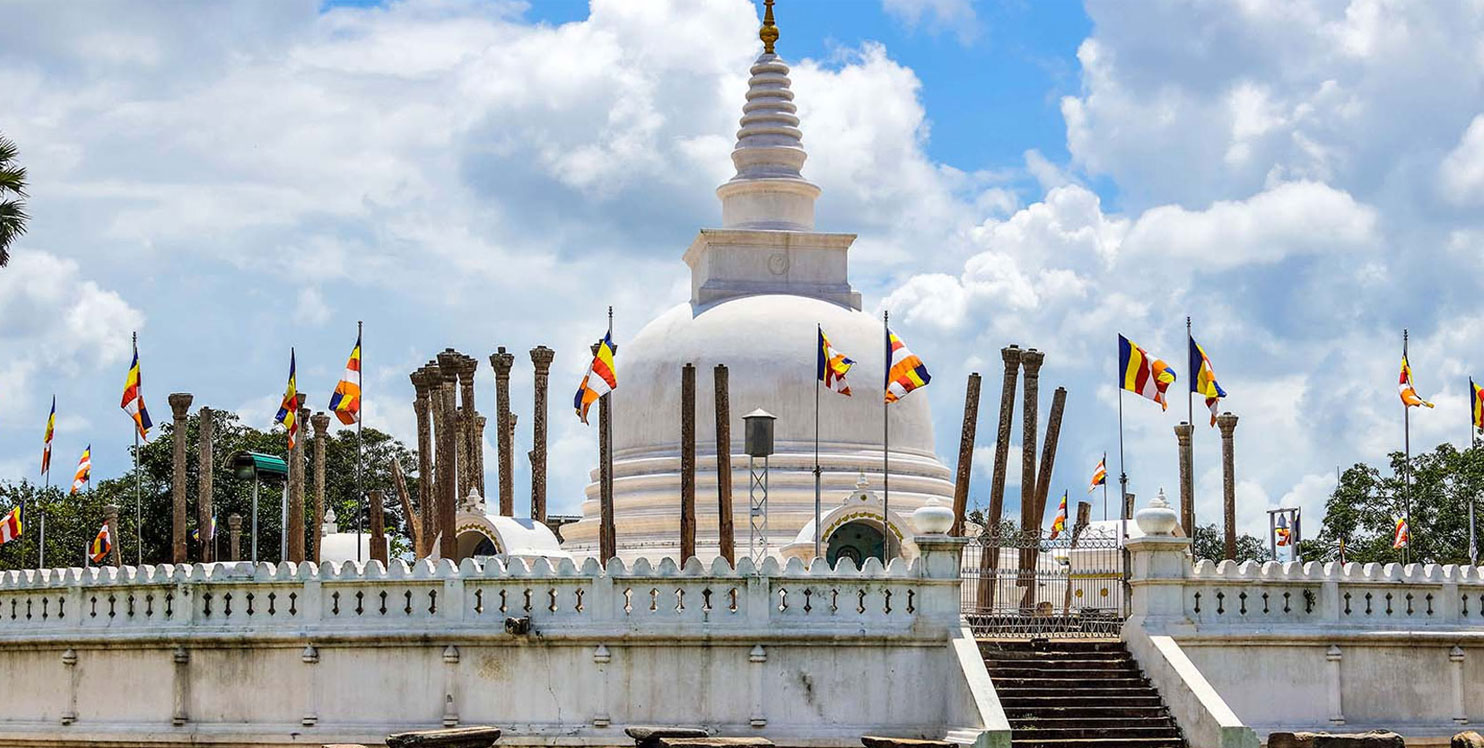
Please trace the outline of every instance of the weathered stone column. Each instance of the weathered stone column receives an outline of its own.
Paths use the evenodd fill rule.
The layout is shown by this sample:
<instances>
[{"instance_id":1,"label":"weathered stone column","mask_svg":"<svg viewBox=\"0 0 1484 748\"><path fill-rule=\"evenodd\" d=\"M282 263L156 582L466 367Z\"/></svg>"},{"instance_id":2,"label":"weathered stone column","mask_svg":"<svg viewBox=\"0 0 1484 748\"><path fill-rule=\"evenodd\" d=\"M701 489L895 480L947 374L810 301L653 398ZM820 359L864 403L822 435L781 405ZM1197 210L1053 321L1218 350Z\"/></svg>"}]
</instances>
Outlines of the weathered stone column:
<instances>
[{"instance_id":1,"label":"weathered stone column","mask_svg":"<svg viewBox=\"0 0 1484 748\"><path fill-rule=\"evenodd\" d=\"M1050 480L1054 471L1054 465L1067 393L1065 387L1059 387L1055 390L1041 449L1041 461L1038 469L1035 505L1032 511L1034 519L1033 527L1038 537L1044 516L1050 489ZM1037 586L1033 583L1026 586L1022 608L1033 609L1036 603ZM1024 549L1029 558L1029 565L1022 568L1033 569L1037 568L1040 547L1032 542Z\"/></svg>"},{"instance_id":2,"label":"weathered stone column","mask_svg":"<svg viewBox=\"0 0 1484 748\"><path fill-rule=\"evenodd\" d=\"M497 447L500 515L505 516L513 516L513 451L509 385L510 373L514 363L514 355L501 346L489 357L496 376L496 409Z\"/></svg>"},{"instance_id":3,"label":"weathered stone column","mask_svg":"<svg viewBox=\"0 0 1484 748\"><path fill-rule=\"evenodd\" d=\"M718 537L719 554L730 564L735 565L735 550L732 502L732 488L729 391L729 373L726 365L716 365L714 371L716 469L718 492Z\"/></svg>"},{"instance_id":4,"label":"weathered stone column","mask_svg":"<svg viewBox=\"0 0 1484 748\"><path fill-rule=\"evenodd\" d=\"M1179 466L1181 503L1180 507L1181 525L1186 536L1193 538L1195 529L1194 506L1192 440L1193 432L1193 424L1183 422L1173 427L1177 439Z\"/></svg>"},{"instance_id":5,"label":"weathered stone column","mask_svg":"<svg viewBox=\"0 0 1484 748\"><path fill-rule=\"evenodd\" d=\"M1022 352L1017 346L1011 345L1001 350L1004 369L993 467L989 508L986 519L985 537L981 538L980 581L976 597L979 607L992 608L996 590L995 579L999 567L1000 525L1003 519L1003 504L1015 393Z\"/></svg>"},{"instance_id":6,"label":"weathered stone column","mask_svg":"<svg viewBox=\"0 0 1484 748\"><path fill-rule=\"evenodd\" d=\"M379 561L385 566L388 562L388 552L385 534L383 492L379 489L371 489L369 493L370 514L369 521L369 529L370 543L369 556L371 560Z\"/></svg>"},{"instance_id":7,"label":"weathered stone column","mask_svg":"<svg viewBox=\"0 0 1484 748\"><path fill-rule=\"evenodd\" d=\"M439 488L438 505L439 527L442 538L439 547L440 556L457 563L456 512L459 498L457 494L458 482L457 449L456 414L456 393L458 354L449 350L437 356L441 383L439 390L439 409L444 427L438 430L438 442L437 471L439 475Z\"/></svg>"},{"instance_id":8,"label":"weathered stone column","mask_svg":"<svg viewBox=\"0 0 1484 748\"><path fill-rule=\"evenodd\" d=\"M1032 347L1026 350L1021 357L1024 379L1022 414L1022 426L1021 525L1022 540L1019 551L1017 586L1025 589L1022 599L1023 607L1026 600L1034 601L1034 555L1031 547L1040 533L1040 517L1035 514L1037 506L1036 495L1037 488L1036 463L1038 437L1037 432L1039 397L1039 370L1044 360L1044 354Z\"/></svg>"},{"instance_id":9,"label":"weathered stone column","mask_svg":"<svg viewBox=\"0 0 1484 748\"><path fill-rule=\"evenodd\" d=\"M314 430L313 452L314 470L314 496L311 533L313 538L311 558L316 563L320 562L322 554L323 529L326 501L326 457L327 441L330 418L325 412L318 412L310 419Z\"/></svg>"},{"instance_id":10,"label":"weathered stone column","mask_svg":"<svg viewBox=\"0 0 1484 748\"><path fill-rule=\"evenodd\" d=\"M680 427L681 437L681 449L680 561L682 565L695 555L696 531L695 500L696 447L695 438L695 405L696 371L694 364L687 363L682 366Z\"/></svg>"},{"instance_id":11,"label":"weathered stone column","mask_svg":"<svg viewBox=\"0 0 1484 748\"><path fill-rule=\"evenodd\" d=\"M455 443L454 447L456 463L459 467L458 483L459 487L459 499L467 496L474 485L474 479L469 449L468 437L473 428L473 420L466 408L461 406L456 406L454 411L455 417Z\"/></svg>"},{"instance_id":12,"label":"weathered stone column","mask_svg":"<svg viewBox=\"0 0 1484 748\"><path fill-rule=\"evenodd\" d=\"M545 523L547 516L546 502L547 496L548 384L550 368L555 351L542 345L530 350L530 356L534 367L533 440L531 455L531 518L540 523Z\"/></svg>"},{"instance_id":13,"label":"weathered stone column","mask_svg":"<svg viewBox=\"0 0 1484 748\"><path fill-rule=\"evenodd\" d=\"M116 567L121 565L121 543L118 529L119 507L113 504L104 505L105 522L108 528L112 546L111 557L112 562Z\"/></svg>"},{"instance_id":14,"label":"weathered stone column","mask_svg":"<svg viewBox=\"0 0 1484 748\"><path fill-rule=\"evenodd\" d=\"M202 563L212 563L215 559L215 551L213 515L213 412L209 407L203 407L198 410L199 421L198 464L198 525L201 547L200 559Z\"/></svg>"},{"instance_id":15,"label":"weathered stone column","mask_svg":"<svg viewBox=\"0 0 1484 748\"><path fill-rule=\"evenodd\" d=\"M240 546L242 525L242 518L240 514L234 513L228 516L229 542L229 561L236 562L241 560Z\"/></svg>"},{"instance_id":16,"label":"weathered stone column","mask_svg":"<svg viewBox=\"0 0 1484 748\"><path fill-rule=\"evenodd\" d=\"M176 564L187 563L187 481L186 448L187 416L193 397L190 393L174 393L169 395L168 401L173 413L173 423L172 438L173 442L172 513L172 562ZM114 541L116 546L118 538L115 534Z\"/></svg>"},{"instance_id":17,"label":"weathered stone column","mask_svg":"<svg viewBox=\"0 0 1484 748\"><path fill-rule=\"evenodd\" d=\"M606 393L599 398L599 455L600 471L599 480L600 502L600 561L605 564L616 555L616 527L614 513L611 459L611 414L609 405L611 393ZM592 354L596 357L599 344L591 345Z\"/></svg>"},{"instance_id":18,"label":"weathered stone column","mask_svg":"<svg viewBox=\"0 0 1484 748\"><path fill-rule=\"evenodd\" d=\"M417 449L418 471L418 502L420 542L418 558L429 555L437 523L434 488L435 482L433 460L431 394L435 385L428 368L424 365L409 376L415 390L414 408L417 421L418 441Z\"/></svg>"},{"instance_id":19,"label":"weathered stone column","mask_svg":"<svg viewBox=\"0 0 1484 748\"><path fill-rule=\"evenodd\" d=\"M399 461L394 458L389 461L394 487L397 493L405 516L408 536L413 545L414 558L421 558L427 555L423 542L419 512L413 505L406 486L404 474Z\"/></svg>"},{"instance_id":20,"label":"weathered stone column","mask_svg":"<svg viewBox=\"0 0 1484 748\"><path fill-rule=\"evenodd\" d=\"M485 496L483 476L478 467L482 462L478 455L482 447L482 436L477 427L478 414L475 393L475 385L478 360L471 356L460 354L460 364L458 370L460 389L460 409L464 418L464 422L459 432L462 447L459 464L466 478L461 481L462 487L460 497L467 496L471 489L478 491L481 496Z\"/></svg>"},{"instance_id":21,"label":"weathered stone column","mask_svg":"<svg viewBox=\"0 0 1484 748\"><path fill-rule=\"evenodd\" d=\"M1217 417L1217 426L1221 433L1223 470L1223 490L1225 533L1224 555L1228 559L1235 559L1237 542L1236 522L1234 461L1234 431L1238 422L1238 417L1230 412L1225 412Z\"/></svg>"},{"instance_id":22,"label":"weathered stone column","mask_svg":"<svg viewBox=\"0 0 1484 748\"><path fill-rule=\"evenodd\" d=\"M980 375L976 372L969 375L966 387L965 407L956 474L954 502L955 521L949 534L962 537L963 533L972 468L973 452L977 428L981 379Z\"/></svg>"},{"instance_id":23,"label":"weathered stone column","mask_svg":"<svg viewBox=\"0 0 1484 748\"><path fill-rule=\"evenodd\" d=\"M308 430L305 426L311 421L311 410L303 406L307 396L299 394L298 423L299 433L292 456L294 481L290 487L287 524L287 560L297 563L305 562L306 555L305 548L306 540L305 515L306 452L305 441Z\"/></svg>"}]
</instances>

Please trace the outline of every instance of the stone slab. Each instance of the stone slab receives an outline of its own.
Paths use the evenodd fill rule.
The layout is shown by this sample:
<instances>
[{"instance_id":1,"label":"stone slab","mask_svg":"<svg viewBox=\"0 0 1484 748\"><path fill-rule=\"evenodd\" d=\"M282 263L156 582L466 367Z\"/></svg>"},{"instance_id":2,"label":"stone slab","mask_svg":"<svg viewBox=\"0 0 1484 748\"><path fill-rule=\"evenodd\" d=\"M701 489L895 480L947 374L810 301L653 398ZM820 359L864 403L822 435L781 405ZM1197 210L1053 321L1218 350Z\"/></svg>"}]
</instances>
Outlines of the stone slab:
<instances>
[{"instance_id":1,"label":"stone slab","mask_svg":"<svg viewBox=\"0 0 1484 748\"><path fill-rule=\"evenodd\" d=\"M1450 748L1484 748L1484 737L1477 732L1471 730L1458 733L1451 739Z\"/></svg>"},{"instance_id":2,"label":"stone slab","mask_svg":"<svg viewBox=\"0 0 1484 748\"><path fill-rule=\"evenodd\" d=\"M1351 734L1338 734L1303 732L1274 732L1268 735L1267 748L1404 748L1405 744L1404 739L1397 733L1386 731L1371 731L1371 732Z\"/></svg>"},{"instance_id":3,"label":"stone slab","mask_svg":"<svg viewBox=\"0 0 1484 748\"><path fill-rule=\"evenodd\" d=\"M684 726L636 725L624 728L624 733L635 741L636 745L642 748L650 748L660 738L670 737L677 738L701 738L708 737L712 734L703 728Z\"/></svg>"},{"instance_id":4,"label":"stone slab","mask_svg":"<svg viewBox=\"0 0 1484 748\"><path fill-rule=\"evenodd\" d=\"M861 744L867 748L956 748L957 744L947 741L923 739L884 737L878 736L861 736Z\"/></svg>"},{"instance_id":5,"label":"stone slab","mask_svg":"<svg viewBox=\"0 0 1484 748\"><path fill-rule=\"evenodd\" d=\"M387 737L386 744L390 748L492 748L502 735L499 728L484 726L465 727L394 734Z\"/></svg>"},{"instance_id":6,"label":"stone slab","mask_svg":"<svg viewBox=\"0 0 1484 748\"><path fill-rule=\"evenodd\" d=\"M662 737L655 740L656 748L772 748L775 744L766 738L756 737Z\"/></svg>"}]
</instances>

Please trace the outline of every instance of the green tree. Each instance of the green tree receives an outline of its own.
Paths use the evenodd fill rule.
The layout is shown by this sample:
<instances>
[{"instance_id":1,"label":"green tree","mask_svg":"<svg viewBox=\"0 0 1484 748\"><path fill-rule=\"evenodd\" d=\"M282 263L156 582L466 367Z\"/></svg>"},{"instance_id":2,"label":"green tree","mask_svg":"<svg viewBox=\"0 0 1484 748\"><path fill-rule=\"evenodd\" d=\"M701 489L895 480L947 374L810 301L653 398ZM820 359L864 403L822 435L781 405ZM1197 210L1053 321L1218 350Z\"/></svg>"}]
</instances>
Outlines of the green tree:
<instances>
[{"instance_id":1,"label":"green tree","mask_svg":"<svg viewBox=\"0 0 1484 748\"><path fill-rule=\"evenodd\" d=\"M1326 505L1326 514L1319 537L1300 546L1305 558L1336 560L1343 539L1347 562L1401 562L1402 550L1392 548L1395 517L1404 515L1406 491L1404 476L1407 463L1403 452L1393 452L1387 472L1359 462L1342 473ZM1411 463L1410 514L1410 560L1440 563L1468 563L1468 510L1470 501L1476 501L1484 487L1484 450L1474 447L1460 452L1452 444L1442 444L1432 451L1413 456Z\"/></svg>"},{"instance_id":2,"label":"green tree","mask_svg":"<svg viewBox=\"0 0 1484 748\"><path fill-rule=\"evenodd\" d=\"M25 232L28 217L25 212L26 182L27 170L16 162L18 150L14 142L0 135L0 267L7 265L10 258L10 246Z\"/></svg>"},{"instance_id":3,"label":"green tree","mask_svg":"<svg viewBox=\"0 0 1484 748\"><path fill-rule=\"evenodd\" d=\"M1225 558L1225 545L1224 534L1214 523L1197 527L1192 540L1192 554L1198 559L1220 560ZM1273 559L1265 542L1258 537L1248 534L1239 534L1237 538L1235 560L1241 562L1250 560L1261 562Z\"/></svg>"},{"instance_id":4,"label":"green tree","mask_svg":"<svg viewBox=\"0 0 1484 748\"><path fill-rule=\"evenodd\" d=\"M171 486L175 432L171 423L165 423L154 439L139 448L139 470L94 482L92 489L70 497L54 487L46 496L48 564L80 565L82 547L95 536L103 521L103 505L114 504L120 507L119 545L124 563L134 563L141 555L144 563L167 563L172 556ZM216 546L219 558L227 558L228 518L233 513L243 516L242 556L249 556L252 479L239 479L227 468L227 459L240 449L286 457L288 444L282 431L263 431L243 425L234 413L213 410L213 505L217 518ZM392 485L390 461L396 459L408 477L408 490L416 496L415 455L398 441L376 429L364 429L364 489L381 489L386 496L384 522L394 538L394 553L408 547L405 518ZM335 512L342 531L355 531L362 508L356 492L357 439L354 430L343 429L330 434L326 444L326 506ZM281 555L280 485L263 482L259 495L259 559L276 561ZM186 421L188 528L197 528L199 465L197 458L200 419L199 412ZM30 521L23 542L0 545L0 568L34 567L36 562L36 521ZM26 481L0 484L0 512L21 502L32 503L42 490ZM305 519L306 534L312 538L313 470L312 449L307 449ZM138 479L142 525L136 523L135 480ZM199 546L192 540L188 555L200 558Z\"/></svg>"}]
</instances>

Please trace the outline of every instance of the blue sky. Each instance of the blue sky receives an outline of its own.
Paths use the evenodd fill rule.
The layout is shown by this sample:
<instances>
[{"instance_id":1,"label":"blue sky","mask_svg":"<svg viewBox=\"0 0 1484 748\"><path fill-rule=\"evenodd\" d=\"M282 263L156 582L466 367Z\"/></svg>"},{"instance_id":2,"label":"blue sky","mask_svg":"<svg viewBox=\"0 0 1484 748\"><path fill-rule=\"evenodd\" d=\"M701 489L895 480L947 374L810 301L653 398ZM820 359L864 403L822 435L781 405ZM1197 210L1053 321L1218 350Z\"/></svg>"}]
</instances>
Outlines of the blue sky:
<instances>
[{"instance_id":1,"label":"blue sky","mask_svg":"<svg viewBox=\"0 0 1484 748\"><path fill-rule=\"evenodd\" d=\"M425 0L349 6L241 1L207 5L8 3L0 12L0 131L17 141L32 177L32 226L0 280L0 478L34 476L46 406L55 390L60 412L55 465L68 466L89 440L101 476L124 469L129 425L117 406L131 330L140 330L147 396L158 421L168 417L167 392L182 391L266 427L281 393L289 345L299 350L300 386L322 408L362 319L366 321L367 423L412 437L410 371L445 345L485 356L496 345L557 348L553 390L563 392L582 372L577 355L607 303L619 308L619 338L688 294L681 253L699 228L720 220L712 189L725 178L760 9L744 0L531 3ZM1268 507L1299 504L1317 516L1339 465L1378 459L1401 443L1395 384L1401 329L1411 328L1417 385L1440 406L1414 419L1414 445L1466 438L1465 378L1483 375L1484 315L1479 310L1484 191L1484 21L1461 4L995 2L991 0L785 1L777 8L810 158L804 173L821 185L820 228L858 233L851 276L871 312L890 307L899 332L933 368L939 454L951 465L965 374L999 370L997 350L1011 341L1049 351L1044 381L1071 391L1055 486L1077 491L1096 456L1117 446L1112 344L1121 331L1183 370L1184 317L1189 313L1238 414L1239 522L1256 533ZM1126 437L1132 488L1143 496L1175 485L1174 424L1183 410L1129 402ZM591 459L591 434L554 410L552 504L575 509ZM1201 427L1196 452L1199 514L1218 517L1220 478L1214 432ZM986 493L994 407L985 406L974 495ZM529 373L516 372L516 402L529 400Z\"/></svg>"}]
</instances>

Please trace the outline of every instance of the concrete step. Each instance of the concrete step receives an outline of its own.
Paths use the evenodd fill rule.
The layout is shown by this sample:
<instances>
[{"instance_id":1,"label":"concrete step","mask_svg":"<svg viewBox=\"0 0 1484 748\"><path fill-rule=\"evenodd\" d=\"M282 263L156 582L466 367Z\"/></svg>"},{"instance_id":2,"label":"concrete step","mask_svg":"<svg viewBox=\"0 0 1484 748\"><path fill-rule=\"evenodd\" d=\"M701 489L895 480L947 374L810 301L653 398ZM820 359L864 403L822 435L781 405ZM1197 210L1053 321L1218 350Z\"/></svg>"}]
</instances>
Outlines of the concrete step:
<instances>
[{"instance_id":1,"label":"concrete step","mask_svg":"<svg viewBox=\"0 0 1484 748\"><path fill-rule=\"evenodd\" d=\"M1008 694L1001 696L1001 702L1007 710L1011 708L1038 709L1042 708L1103 707L1108 706L1108 700L1100 696L1021 696ZM1158 695L1146 695L1142 696L1130 696L1119 700L1116 706L1109 708L1124 707L1164 706Z\"/></svg>"},{"instance_id":2,"label":"concrete step","mask_svg":"<svg viewBox=\"0 0 1484 748\"><path fill-rule=\"evenodd\" d=\"M1141 671L1130 662L1124 665L1115 665L1099 668L1065 666L1061 667L1054 666L1038 667L1008 666L999 663L989 669L991 677L1033 678L1045 677L1062 679L1075 678L1092 680L1101 679L1137 677Z\"/></svg>"},{"instance_id":3,"label":"concrete step","mask_svg":"<svg viewBox=\"0 0 1484 748\"><path fill-rule=\"evenodd\" d=\"M1026 697L1089 696L1096 696L1109 700L1109 703L1118 703L1118 700L1129 697L1148 696L1158 697L1158 692L1146 686L1130 687L1115 687L1104 688L1080 688L1076 689L1031 687L1012 689L996 688L1001 698L1009 696Z\"/></svg>"},{"instance_id":4,"label":"concrete step","mask_svg":"<svg viewBox=\"0 0 1484 748\"><path fill-rule=\"evenodd\" d=\"M1017 727L1012 730L1013 739L1087 739L1116 737L1121 738L1150 738L1179 740L1181 736L1179 730L1170 726L1120 726L1115 728L1101 727L1079 727L1053 728L1038 726Z\"/></svg>"},{"instance_id":5,"label":"concrete step","mask_svg":"<svg viewBox=\"0 0 1484 748\"><path fill-rule=\"evenodd\" d=\"M1148 682L1141 677L1123 676L1091 679L1085 678L1062 678L1048 677L1028 678L1000 677L991 675L991 679L997 691L1014 691L1020 688L1064 688L1068 694L1076 694L1081 687L1098 687L1149 688Z\"/></svg>"},{"instance_id":6,"label":"concrete step","mask_svg":"<svg viewBox=\"0 0 1484 748\"><path fill-rule=\"evenodd\" d=\"M1061 739L1012 736L1012 747L1017 748L1186 748L1183 738L1158 738L1136 737L1130 738L1114 737Z\"/></svg>"},{"instance_id":7,"label":"concrete step","mask_svg":"<svg viewBox=\"0 0 1484 748\"><path fill-rule=\"evenodd\" d=\"M1122 720L1169 717L1168 713L1164 705L1061 706L1049 706L1042 704L1030 706L1004 706L1005 712L1010 719L1040 720L1045 719L1090 720Z\"/></svg>"},{"instance_id":8,"label":"concrete step","mask_svg":"<svg viewBox=\"0 0 1484 748\"><path fill-rule=\"evenodd\" d=\"M1072 727L1081 727L1103 729L1112 729L1124 726L1141 727L1176 727L1174 720L1167 715L1149 716L1090 717L1086 716L1068 717L1018 716L1009 718L1012 728L1033 727L1040 729L1048 729Z\"/></svg>"},{"instance_id":9,"label":"concrete step","mask_svg":"<svg viewBox=\"0 0 1484 748\"><path fill-rule=\"evenodd\" d=\"M1089 656L1096 653L1080 653L1076 656L1056 657L1035 656L1031 657L1011 657L1007 658L985 657L986 665L1013 667L1106 667L1134 665L1138 664L1129 656L1115 657Z\"/></svg>"}]
</instances>

